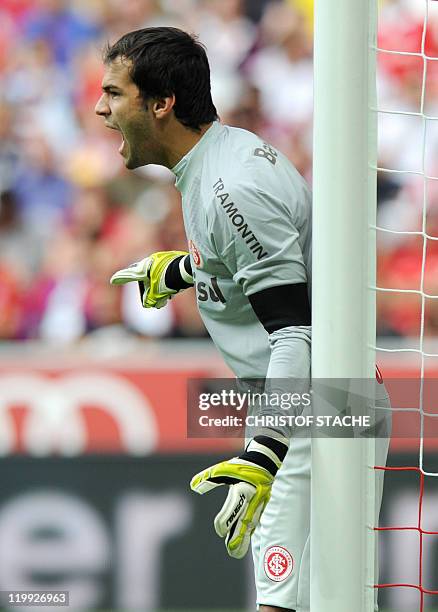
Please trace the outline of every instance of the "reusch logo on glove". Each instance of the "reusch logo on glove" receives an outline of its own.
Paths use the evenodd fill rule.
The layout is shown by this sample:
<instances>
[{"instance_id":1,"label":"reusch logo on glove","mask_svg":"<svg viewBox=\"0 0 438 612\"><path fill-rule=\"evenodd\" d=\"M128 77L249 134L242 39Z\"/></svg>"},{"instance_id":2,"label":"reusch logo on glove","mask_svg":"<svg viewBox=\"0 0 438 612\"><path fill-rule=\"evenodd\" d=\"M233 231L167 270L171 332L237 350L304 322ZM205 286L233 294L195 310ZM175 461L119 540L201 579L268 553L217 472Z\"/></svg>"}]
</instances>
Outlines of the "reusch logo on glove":
<instances>
[{"instance_id":1,"label":"reusch logo on glove","mask_svg":"<svg viewBox=\"0 0 438 612\"><path fill-rule=\"evenodd\" d=\"M235 518L242 507L246 499L245 495L243 493L240 495L240 499L238 503L232 513L228 519L226 524L227 526L232 523Z\"/></svg>"},{"instance_id":2,"label":"reusch logo on glove","mask_svg":"<svg viewBox=\"0 0 438 612\"><path fill-rule=\"evenodd\" d=\"M264 557L264 569L267 576L271 581L280 582L286 580L291 575L294 564L292 556L285 547L277 546L272 546L266 550Z\"/></svg>"}]
</instances>

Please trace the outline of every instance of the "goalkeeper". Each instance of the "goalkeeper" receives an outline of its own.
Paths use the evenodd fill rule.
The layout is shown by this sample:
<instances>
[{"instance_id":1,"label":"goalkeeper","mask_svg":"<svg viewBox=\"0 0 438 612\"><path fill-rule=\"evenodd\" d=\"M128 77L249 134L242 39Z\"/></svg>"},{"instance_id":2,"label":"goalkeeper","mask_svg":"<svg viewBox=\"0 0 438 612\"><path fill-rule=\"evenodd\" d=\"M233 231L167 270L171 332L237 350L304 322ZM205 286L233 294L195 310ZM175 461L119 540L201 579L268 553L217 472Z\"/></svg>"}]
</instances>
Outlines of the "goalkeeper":
<instances>
[{"instance_id":1,"label":"goalkeeper","mask_svg":"<svg viewBox=\"0 0 438 612\"><path fill-rule=\"evenodd\" d=\"M194 38L177 28L147 28L126 34L106 51L103 91L95 109L107 126L122 133L120 152L128 169L152 163L169 167L176 176L176 186L182 195L182 207L189 252L159 252L113 275L112 283L139 282L143 306L162 308L168 299L180 291L195 286L199 310L206 327L228 365L239 378L310 380L310 331L311 195L304 180L284 156L249 131L220 125L211 97L209 65L204 49ZM291 441L289 428L266 429L248 441L241 455L200 472L192 479L191 488L202 495L218 485L229 487L227 499L215 520L215 529L232 557L242 558L252 544L258 607L261 612L286 611L308 612L309 604L310 439L298 438Z\"/></svg>"}]
</instances>

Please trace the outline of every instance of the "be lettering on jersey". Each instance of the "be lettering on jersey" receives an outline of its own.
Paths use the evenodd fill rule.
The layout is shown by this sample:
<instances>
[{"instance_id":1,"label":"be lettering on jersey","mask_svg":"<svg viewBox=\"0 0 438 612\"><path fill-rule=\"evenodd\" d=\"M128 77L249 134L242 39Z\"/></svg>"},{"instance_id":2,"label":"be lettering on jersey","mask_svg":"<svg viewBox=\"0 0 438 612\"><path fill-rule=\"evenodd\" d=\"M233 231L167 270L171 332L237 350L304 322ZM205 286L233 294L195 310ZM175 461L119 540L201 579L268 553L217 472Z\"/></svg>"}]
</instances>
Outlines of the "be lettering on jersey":
<instances>
[{"instance_id":1,"label":"be lettering on jersey","mask_svg":"<svg viewBox=\"0 0 438 612\"><path fill-rule=\"evenodd\" d=\"M223 180L220 177L213 186L213 189L215 196L221 207L225 212L251 251L256 255L258 260L260 260L268 256L268 252L265 249L249 226L244 217L240 212L238 207L232 200L230 194L226 192Z\"/></svg>"}]
</instances>

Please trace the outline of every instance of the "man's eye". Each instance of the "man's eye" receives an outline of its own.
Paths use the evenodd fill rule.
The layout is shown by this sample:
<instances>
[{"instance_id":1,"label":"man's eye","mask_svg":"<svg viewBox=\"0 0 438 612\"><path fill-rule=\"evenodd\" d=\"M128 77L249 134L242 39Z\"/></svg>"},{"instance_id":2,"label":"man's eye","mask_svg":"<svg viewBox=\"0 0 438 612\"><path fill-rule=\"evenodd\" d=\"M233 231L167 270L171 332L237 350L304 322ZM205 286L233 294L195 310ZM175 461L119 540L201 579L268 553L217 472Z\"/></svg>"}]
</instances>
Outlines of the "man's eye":
<instances>
[{"instance_id":1,"label":"man's eye","mask_svg":"<svg viewBox=\"0 0 438 612\"><path fill-rule=\"evenodd\" d=\"M119 96L120 94L118 92L110 91L109 94L111 98L114 98Z\"/></svg>"}]
</instances>

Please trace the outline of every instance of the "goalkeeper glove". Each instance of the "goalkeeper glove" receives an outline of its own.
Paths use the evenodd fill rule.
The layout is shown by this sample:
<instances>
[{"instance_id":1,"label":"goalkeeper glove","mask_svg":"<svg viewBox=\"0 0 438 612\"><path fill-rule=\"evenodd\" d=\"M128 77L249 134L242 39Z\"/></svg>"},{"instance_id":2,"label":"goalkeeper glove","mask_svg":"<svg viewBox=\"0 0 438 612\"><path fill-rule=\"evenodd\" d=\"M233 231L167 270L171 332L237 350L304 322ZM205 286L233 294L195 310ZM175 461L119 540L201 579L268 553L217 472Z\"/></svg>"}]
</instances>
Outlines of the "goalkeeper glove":
<instances>
[{"instance_id":1,"label":"goalkeeper glove","mask_svg":"<svg viewBox=\"0 0 438 612\"><path fill-rule=\"evenodd\" d=\"M284 459L288 449L288 441L284 438L278 439L261 435L255 437L250 441L242 455L214 465L195 475L190 484L192 490L200 494L204 494L220 485L229 485L229 491L224 504L214 521L215 531L221 538L225 538L225 544L228 554L232 557L239 559L244 557L249 547L251 536L259 521L264 509L269 501L273 480Z\"/></svg>"},{"instance_id":2,"label":"goalkeeper glove","mask_svg":"<svg viewBox=\"0 0 438 612\"><path fill-rule=\"evenodd\" d=\"M167 251L163 252L156 252L142 260L116 272L110 279L111 284L120 285L136 280L139 284L141 299L143 307L148 308L162 308L173 295L186 288L193 285L193 278L187 271L185 267L185 262L188 252L176 251ZM175 271L177 280L176 284L178 288L171 288L166 285L166 273L172 268L175 278Z\"/></svg>"}]
</instances>

